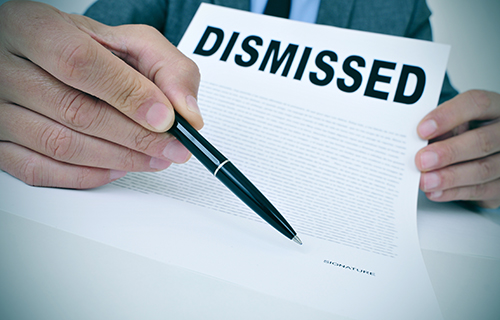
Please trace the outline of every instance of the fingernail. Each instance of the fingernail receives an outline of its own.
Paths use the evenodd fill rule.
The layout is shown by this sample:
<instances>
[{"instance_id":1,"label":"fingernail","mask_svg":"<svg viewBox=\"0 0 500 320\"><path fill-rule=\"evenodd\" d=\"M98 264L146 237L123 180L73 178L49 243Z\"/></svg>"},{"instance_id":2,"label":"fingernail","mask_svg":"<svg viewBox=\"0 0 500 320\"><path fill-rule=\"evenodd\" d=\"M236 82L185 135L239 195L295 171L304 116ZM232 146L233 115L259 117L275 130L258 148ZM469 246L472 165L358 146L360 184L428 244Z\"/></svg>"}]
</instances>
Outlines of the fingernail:
<instances>
[{"instance_id":1,"label":"fingernail","mask_svg":"<svg viewBox=\"0 0 500 320\"><path fill-rule=\"evenodd\" d=\"M163 170L167 168L171 165L171 162L169 161L153 157L152 157L150 161L150 166L152 169L159 170Z\"/></svg>"},{"instance_id":2,"label":"fingernail","mask_svg":"<svg viewBox=\"0 0 500 320\"><path fill-rule=\"evenodd\" d=\"M424 175L423 173L424 186L425 190L430 190L435 188L439 186L440 182L440 180L439 176L435 173L425 173Z\"/></svg>"},{"instance_id":3,"label":"fingernail","mask_svg":"<svg viewBox=\"0 0 500 320\"><path fill-rule=\"evenodd\" d=\"M442 196L443 192L441 191L437 191L430 193L429 196L430 199L438 199Z\"/></svg>"},{"instance_id":4,"label":"fingernail","mask_svg":"<svg viewBox=\"0 0 500 320\"><path fill-rule=\"evenodd\" d=\"M163 155L168 159L176 163L182 163L188 160L190 153L178 140L174 139L169 143L167 145L163 151Z\"/></svg>"},{"instance_id":5,"label":"fingernail","mask_svg":"<svg viewBox=\"0 0 500 320\"><path fill-rule=\"evenodd\" d=\"M125 176L127 173L126 171L116 170L111 169L109 174L111 175L109 177L110 181L114 181Z\"/></svg>"},{"instance_id":6,"label":"fingernail","mask_svg":"<svg viewBox=\"0 0 500 320\"><path fill-rule=\"evenodd\" d=\"M438 156L435 152L427 151L421 154L420 158L422 169L429 169L437 165L438 163Z\"/></svg>"},{"instance_id":7,"label":"fingernail","mask_svg":"<svg viewBox=\"0 0 500 320\"><path fill-rule=\"evenodd\" d=\"M195 99L192 95L188 95L186 98L186 102L188 110L190 111L198 114L201 115L201 114L196 98Z\"/></svg>"},{"instance_id":8,"label":"fingernail","mask_svg":"<svg viewBox=\"0 0 500 320\"><path fill-rule=\"evenodd\" d=\"M146 121L153 127L159 131L166 131L171 121L171 113L168 107L161 103L157 102L152 105L146 114Z\"/></svg>"},{"instance_id":9,"label":"fingernail","mask_svg":"<svg viewBox=\"0 0 500 320\"><path fill-rule=\"evenodd\" d=\"M437 123L433 120L428 120L424 122L418 127L418 129L419 135L424 138L431 136L437 129Z\"/></svg>"}]
</instances>

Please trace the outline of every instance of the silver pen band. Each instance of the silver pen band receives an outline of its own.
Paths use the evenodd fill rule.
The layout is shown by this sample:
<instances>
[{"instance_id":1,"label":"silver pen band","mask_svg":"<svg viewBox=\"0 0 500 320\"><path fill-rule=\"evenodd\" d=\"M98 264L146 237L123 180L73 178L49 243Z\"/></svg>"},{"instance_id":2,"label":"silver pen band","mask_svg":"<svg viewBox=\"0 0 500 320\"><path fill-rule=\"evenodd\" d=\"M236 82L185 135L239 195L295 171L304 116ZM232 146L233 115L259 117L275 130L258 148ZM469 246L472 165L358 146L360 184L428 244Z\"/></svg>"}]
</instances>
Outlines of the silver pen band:
<instances>
[{"instance_id":1,"label":"silver pen band","mask_svg":"<svg viewBox=\"0 0 500 320\"><path fill-rule=\"evenodd\" d=\"M215 176L216 176L218 172L226 163L230 162L230 161L226 159L226 160L221 163L216 169L213 174Z\"/></svg>"}]
</instances>

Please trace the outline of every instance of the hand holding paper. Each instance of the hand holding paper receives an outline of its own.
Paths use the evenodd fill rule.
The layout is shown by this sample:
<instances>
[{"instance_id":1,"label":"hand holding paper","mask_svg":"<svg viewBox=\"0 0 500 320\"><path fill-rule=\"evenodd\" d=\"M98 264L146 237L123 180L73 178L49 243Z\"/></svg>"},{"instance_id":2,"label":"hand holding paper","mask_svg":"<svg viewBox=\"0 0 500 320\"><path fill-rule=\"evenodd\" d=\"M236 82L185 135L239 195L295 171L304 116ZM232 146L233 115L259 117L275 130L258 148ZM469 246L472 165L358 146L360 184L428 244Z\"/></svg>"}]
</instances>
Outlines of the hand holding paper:
<instances>
[{"instance_id":1,"label":"hand holding paper","mask_svg":"<svg viewBox=\"0 0 500 320\"><path fill-rule=\"evenodd\" d=\"M500 95L496 93L475 90L464 93L444 103L425 117L421 122L418 128L419 135L425 139L433 139L437 141L419 151L416 156L416 163L419 170L423 171L420 182L420 188L425 191L430 199L436 201L468 200L476 202L480 206L488 208L496 208L500 206L500 145Z\"/></svg>"}]
</instances>

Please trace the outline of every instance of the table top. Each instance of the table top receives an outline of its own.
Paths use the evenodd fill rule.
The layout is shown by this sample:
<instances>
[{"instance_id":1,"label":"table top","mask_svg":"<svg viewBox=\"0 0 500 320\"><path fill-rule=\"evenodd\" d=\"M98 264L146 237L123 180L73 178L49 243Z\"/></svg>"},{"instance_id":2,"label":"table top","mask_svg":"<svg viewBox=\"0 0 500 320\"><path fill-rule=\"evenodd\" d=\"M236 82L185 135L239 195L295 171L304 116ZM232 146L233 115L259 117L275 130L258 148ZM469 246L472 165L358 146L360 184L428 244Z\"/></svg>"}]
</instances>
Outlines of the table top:
<instances>
[{"instance_id":1,"label":"table top","mask_svg":"<svg viewBox=\"0 0 500 320\"><path fill-rule=\"evenodd\" d=\"M275 319L279 318L296 319L332 319L332 315L304 306L299 305L208 276L160 262L101 243L0 210L0 252L2 259L0 276L1 300L6 308L0 308L0 316L7 315L9 319L57 319L64 315L73 319L164 319L165 315L185 319L198 319L202 313L204 319ZM421 195L418 208L418 227L423 257L440 306L445 319L498 319L500 315L498 303L500 296L500 215L494 211L474 212L467 208L454 203L443 204L433 203Z\"/></svg>"}]
</instances>

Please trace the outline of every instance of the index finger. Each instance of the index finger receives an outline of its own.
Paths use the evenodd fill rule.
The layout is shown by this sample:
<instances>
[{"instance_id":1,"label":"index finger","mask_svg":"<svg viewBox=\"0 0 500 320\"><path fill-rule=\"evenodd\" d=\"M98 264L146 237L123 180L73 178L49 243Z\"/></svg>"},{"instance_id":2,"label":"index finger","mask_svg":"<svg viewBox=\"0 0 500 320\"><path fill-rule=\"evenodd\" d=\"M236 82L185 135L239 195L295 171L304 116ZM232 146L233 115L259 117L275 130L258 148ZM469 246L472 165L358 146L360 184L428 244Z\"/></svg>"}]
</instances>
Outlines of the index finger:
<instances>
[{"instance_id":1,"label":"index finger","mask_svg":"<svg viewBox=\"0 0 500 320\"><path fill-rule=\"evenodd\" d=\"M488 120L500 117L500 95L494 92L475 90L471 90L459 95L452 99L443 103L424 117L418 125L417 130L420 137L426 140L430 140L448 132L463 124L473 120Z\"/></svg>"},{"instance_id":2,"label":"index finger","mask_svg":"<svg viewBox=\"0 0 500 320\"><path fill-rule=\"evenodd\" d=\"M78 24L79 28L89 34L101 44L123 59L160 88L177 111L197 129L201 129L203 122L197 103L197 96L200 79L200 75L197 65L174 46L159 32L154 28L142 25L124 25L116 27L110 27L96 22L86 17L75 15L68 16Z\"/></svg>"}]
</instances>

